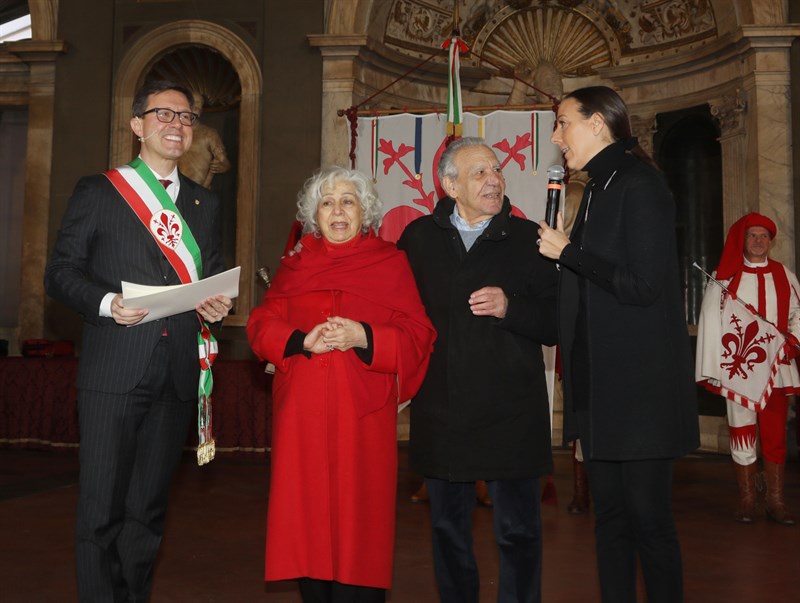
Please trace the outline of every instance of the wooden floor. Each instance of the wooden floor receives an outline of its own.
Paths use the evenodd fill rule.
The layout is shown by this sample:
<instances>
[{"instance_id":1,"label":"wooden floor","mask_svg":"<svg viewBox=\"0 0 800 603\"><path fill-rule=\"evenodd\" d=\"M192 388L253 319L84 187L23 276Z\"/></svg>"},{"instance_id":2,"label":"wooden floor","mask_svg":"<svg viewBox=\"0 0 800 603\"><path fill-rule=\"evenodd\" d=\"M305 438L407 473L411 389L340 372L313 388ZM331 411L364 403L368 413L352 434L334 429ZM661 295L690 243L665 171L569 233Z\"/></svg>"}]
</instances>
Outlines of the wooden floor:
<instances>
[{"instance_id":1,"label":"wooden floor","mask_svg":"<svg viewBox=\"0 0 800 603\"><path fill-rule=\"evenodd\" d=\"M266 583L262 582L265 512L267 501L268 464L264 459L222 457L199 469L188 454L175 483L166 533L156 573L152 603L295 603L300 601L293 583ZM760 518L754 525L739 525L731 519L737 495L729 458L716 455L698 455L678 461L675 472L674 509L683 547L686 603L763 603L800 601L800 526L783 527ZM0 600L4 603L63 603L77 600L73 569L72 533L77 490L76 452L21 451L0 449ZM592 516L570 516L565 508L571 497L571 460L567 452L557 450L555 484L559 504L543 506L544 544L544 602L599 601L595 569ZM425 603L437 601L432 572L427 505L408 501L419 480L406 469L406 450L401 444L394 586L389 599L393 603ZM475 545L482 578L481 601L495 601L497 561L491 529L491 509L477 508L475 516ZM800 466L794 453L787 466L787 497L793 510L800 514Z\"/></svg>"}]
</instances>

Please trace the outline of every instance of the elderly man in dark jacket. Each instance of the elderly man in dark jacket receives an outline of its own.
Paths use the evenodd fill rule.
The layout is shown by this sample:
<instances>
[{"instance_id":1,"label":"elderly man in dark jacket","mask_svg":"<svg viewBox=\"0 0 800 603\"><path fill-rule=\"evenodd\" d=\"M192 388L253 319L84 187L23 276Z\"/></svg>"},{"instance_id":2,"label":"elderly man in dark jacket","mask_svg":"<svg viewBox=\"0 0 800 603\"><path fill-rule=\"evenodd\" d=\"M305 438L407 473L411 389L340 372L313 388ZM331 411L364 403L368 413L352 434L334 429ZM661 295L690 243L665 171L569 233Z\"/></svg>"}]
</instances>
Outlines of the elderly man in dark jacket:
<instances>
[{"instance_id":1,"label":"elderly man in dark jacket","mask_svg":"<svg viewBox=\"0 0 800 603\"><path fill-rule=\"evenodd\" d=\"M437 172L448 197L439 201L433 213L412 222L397 243L408 255L424 305L438 333L425 382L412 404L410 453L413 469L424 475L431 503L435 572L441 600L446 603L477 603L480 582L472 549L471 516L475 503L474 481L486 479L494 506L495 535L500 552L499 601L530 602L541 600L541 529L539 509L539 477L552 469L549 411L541 346L556 344L556 265L538 255L536 224L511 215L510 201L504 196L505 180L494 152L479 138L463 138L452 143L442 155Z\"/></svg>"}]
</instances>

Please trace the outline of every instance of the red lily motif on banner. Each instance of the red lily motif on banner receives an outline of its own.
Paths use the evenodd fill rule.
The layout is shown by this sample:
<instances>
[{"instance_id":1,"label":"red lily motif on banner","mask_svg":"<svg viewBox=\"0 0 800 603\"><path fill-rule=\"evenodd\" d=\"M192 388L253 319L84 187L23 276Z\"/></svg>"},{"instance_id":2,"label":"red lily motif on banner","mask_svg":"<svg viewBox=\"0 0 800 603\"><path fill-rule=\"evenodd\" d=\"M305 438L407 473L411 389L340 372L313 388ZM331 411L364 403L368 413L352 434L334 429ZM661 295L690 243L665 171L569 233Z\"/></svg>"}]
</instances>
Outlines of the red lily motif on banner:
<instances>
[{"instance_id":1,"label":"red lily motif on banner","mask_svg":"<svg viewBox=\"0 0 800 603\"><path fill-rule=\"evenodd\" d=\"M731 316L730 322L734 327L734 331L723 334L721 342L724 349L722 357L731 360L719 364L721 368L728 371L728 378L738 376L746 380L756 364L763 363L768 357L767 351L760 345L768 344L774 339L774 335L767 333L758 338L760 328L757 320L752 321L742 328L742 321L735 314Z\"/></svg>"},{"instance_id":2,"label":"red lily motif on banner","mask_svg":"<svg viewBox=\"0 0 800 603\"><path fill-rule=\"evenodd\" d=\"M395 151L392 141L388 141L380 138L378 150L388 156L383 160L384 170L384 175L388 174L392 166L397 164L409 179L403 181L403 185L411 188L417 191L420 196L411 200L415 204L424 207L431 213L434 206L434 191L426 192L421 178L417 179L410 169L406 166L402 159L406 154L415 150L413 147L401 143L397 150Z\"/></svg>"},{"instance_id":3,"label":"red lily motif on banner","mask_svg":"<svg viewBox=\"0 0 800 603\"><path fill-rule=\"evenodd\" d=\"M401 142L396 150L391 140L380 138L378 144L378 152L386 156L383 160L383 172L385 176L396 166L403 171L407 178L401 182L406 187L413 189L418 195L411 200L413 204L426 210L424 213L415 207L404 205L393 208L384 215L379 235L387 241L396 242L407 224L419 217L433 212L435 200L446 196L439 180L437 170L440 157L446 147L447 138L443 139L435 154L431 168L434 184L434 190L426 191L422 178L417 178L415 173L406 165L404 158L416 148ZM501 167L505 167L509 162L514 161L521 171L525 170L526 158L522 151L531 146L531 133L522 135L517 135L514 145L509 144L508 138L491 145L505 155L501 162ZM526 219L525 215L517 206L512 206L512 214Z\"/></svg>"},{"instance_id":4,"label":"red lily motif on banner","mask_svg":"<svg viewBox=\"0 0 800 603\"><path fill-rule=\"evenodd\" d=\"M504 139L496 143L492 146L506 154L506 158L501 161L501 167L504 168L509 161L514 160L518 165L521 171L525 171L525 163L526 157L522 153L523 150L531 146L531 134L528 132L521 136L517 135L516 140L513 146L510 145L508 139Z\"/></svg>"},{"instance_id":5,"label":"red lily motif on banner","mask_svg":"<svg viewBox=\"0 0 800 603\"><path fill-rule=\"evenodd\" d=\"M398 166L407 177L401 184L416 191L418 196L412 199L412 203L427 210L426 214L416 208L404 205L393 208L384 215L380 229L380 236L387 241L396 242L407 224L419 217L433 212L435 201L435 195L444 196L436 171L440 157L445 148L446 137L441 143L435 154L431 168L434 182L434 190L426 191L422 179L417 177L402 159L416 148L401 143L396 151L392 141L380 138L378 148L379 152L387 156L383 161L384 175L387 175L394 165Z\"/></svg>"}]
</instances>

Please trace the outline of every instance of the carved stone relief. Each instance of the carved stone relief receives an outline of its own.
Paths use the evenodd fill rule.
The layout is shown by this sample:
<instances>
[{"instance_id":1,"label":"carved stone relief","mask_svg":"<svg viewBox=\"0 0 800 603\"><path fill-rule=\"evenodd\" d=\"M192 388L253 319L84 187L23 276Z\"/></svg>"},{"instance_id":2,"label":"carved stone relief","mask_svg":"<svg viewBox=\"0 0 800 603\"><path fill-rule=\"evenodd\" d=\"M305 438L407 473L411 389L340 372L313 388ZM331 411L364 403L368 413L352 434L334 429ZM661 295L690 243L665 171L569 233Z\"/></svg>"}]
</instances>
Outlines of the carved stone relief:
<instances>
[{"instance_id":1,"label":"carved stone relief","mask_svg":"<svg viewBox=\"0 0 800 603\"><path fill-rule=\"evenodd\" d=\"M549 61L562 76L584 76L594 74L598 68L612 65L619 53L612 30L606 26L602 20L591 14L586 15L558 7L538 7L520 10L507 6L498 12L490 22L484 25L472 42L473 60L487 68L510 70L523 61L535 67L542 61Z\"/></svg>"},{"instance_id":2,"label":"carved stone relief","mask_svg":"<svg viewBox=\"0 0 800 603\"><path fill-rule=\"evenodd\" d=\"M646 151L652 157L653 155L653 136L656 130L657 125L656 120L654 115L649 116L631 115L631 124L633 135L638 139L640 147Z\"/></svg>"},{"instance_id":3,"label":"carved stone relief","mask_svg":"<svg viewBox=\"0 0 800 603\"><path fill-rule=\"evenodd\" d=\"M568 15L568 22L546 21L547 28L557 42L569 37L569 29L583 20L590 26L614 39L609 45L620 57L671 50L677 47L717 37L716 20L710 0L520 0L512 1L490 0L457 0L459 4L460 17L458 27L468 45L484 46L488 32L495 31L502 22L518 14L564 18ZM453 0L394 0L386 24L384 43L402 52L419 56L431 54L439 48L442 40L449 36L453 26ZM517 32L521 37L527 34L523 28Z\"/></svg>"},{"instance_id":4,"label":"carved stone relief","mask_svg":"<svg viewBox=\"0 0 800 603\"><path fill-rule=\"evenodd\" d=\"M735 94L715 99L710 102L710 111L720 129L721 134L721 138L742 133L744 125L744 116L746 111L747 105L746 97L742 90L736 90Z\"/></svg>"},{"instance_id":5,"label":"carved stone relief","mask_svg":"<svg viewBox=\"0 0 800 603\"><path fill-rule=\"evenodd\" d=\"M710 101L710 112L719 127L723 172L722 176L723 196L724 228L726 233L733 222L751 210L746 193L747 154L745 146L745 119L747 108L746 98L742 90L737 90L732 94Z\"/></svg>"}]
</instances>

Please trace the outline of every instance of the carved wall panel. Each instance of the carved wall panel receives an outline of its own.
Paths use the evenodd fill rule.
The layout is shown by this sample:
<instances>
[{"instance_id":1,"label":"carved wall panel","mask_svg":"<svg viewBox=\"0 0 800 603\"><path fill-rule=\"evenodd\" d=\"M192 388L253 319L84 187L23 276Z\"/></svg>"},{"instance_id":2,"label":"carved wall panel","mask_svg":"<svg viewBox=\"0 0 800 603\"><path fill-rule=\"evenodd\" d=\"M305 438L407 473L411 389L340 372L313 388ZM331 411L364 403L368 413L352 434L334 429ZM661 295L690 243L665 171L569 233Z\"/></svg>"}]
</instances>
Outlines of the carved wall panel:
<instances>
[{"instance_id":1,"label":"carved wall panel","mask_svg":"<svg viewBox=\"0 0 800 603\"><path fill-rule=\"evenodd\" d=\"M509 6L502 9L480 30L473 43L473 55L488 60L489 65L502 67L511 70L520 63L526 63L534 67L544 60L552 63L563 76L584 76L594 74L597 67L609 66L619 55L619 46L615 44L612 30L594 15L585 15L578 12L554 7L541 7L519 10Z\"/></svg>"},{"instance_id":2,"label":"carved wall panel","mask_svg":"<svg viewBox=\"0 0 800 603\"><path fill-rule=\"evenodd\" d=\"M691 47L717 38L716 18L710 0L466 0L459 3L460 18L458 24L461 35L471 47L485 48L494 31L521 40L533 29L525 29L525 25L536 27L537 23L545 26L545 39L537 42L534 35L528 40L532 46L554 47L579 44L580 49L590 49L577 34L582 27L584 34L595 35L594 29L606 42L608 55L596 57L589 63L610 60L617 63L631 62L644 53L649 57L672 52L678 47ZM400 52L422 57L434 53L453 28L453 0L393 0L385 28L384 43Z\"/></svg>"}]
</instances>

